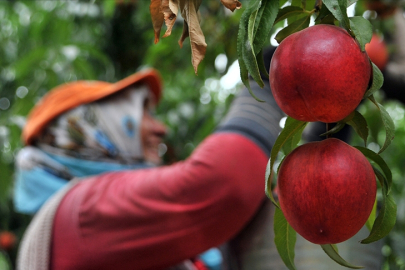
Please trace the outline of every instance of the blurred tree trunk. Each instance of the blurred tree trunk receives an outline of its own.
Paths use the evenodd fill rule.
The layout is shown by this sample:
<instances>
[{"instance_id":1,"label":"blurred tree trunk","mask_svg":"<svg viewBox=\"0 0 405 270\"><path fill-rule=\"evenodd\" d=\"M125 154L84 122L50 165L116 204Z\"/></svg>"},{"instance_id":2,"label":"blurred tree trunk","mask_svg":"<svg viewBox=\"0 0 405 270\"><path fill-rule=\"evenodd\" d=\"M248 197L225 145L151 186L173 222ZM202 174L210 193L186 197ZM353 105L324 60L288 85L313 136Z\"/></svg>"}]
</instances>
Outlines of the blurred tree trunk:
<instances>
[{"instance_id":1,"label":"blurred tree trunk","mask_svg":"<svg viewBox=\"0 0 405 270\"><path fill-rule=\"evenodd\" d=\"M137 1L116 1L116 6L114 14L108 26L106 52L113 62L116 72L116 77L122 78L131 74L142 64L145 53L150 44L143 38L143 34L146 29L142 29L142 26L138 27L133 21L133 18L137 11L138 7Z\"/></svg>"}]
</instances>

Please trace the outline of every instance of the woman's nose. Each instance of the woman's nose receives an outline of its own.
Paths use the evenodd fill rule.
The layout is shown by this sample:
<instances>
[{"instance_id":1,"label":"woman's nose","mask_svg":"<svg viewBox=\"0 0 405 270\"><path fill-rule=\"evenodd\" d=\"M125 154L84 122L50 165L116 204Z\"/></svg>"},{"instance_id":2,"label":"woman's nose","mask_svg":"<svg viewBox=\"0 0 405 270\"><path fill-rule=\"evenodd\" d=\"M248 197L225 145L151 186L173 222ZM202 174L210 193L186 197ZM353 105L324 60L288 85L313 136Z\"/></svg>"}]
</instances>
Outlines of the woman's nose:
<instances>
[{"instance_id":1,"label":"woman's nose","mask_svg":"<svg viewBox=\"0 0 405 270\"><path fill-rule=\"evenodd\" d=\"M167 128L165 124L159 120L158 119L154 119L153 124L153 129L154 133L162 137L166 135L167 131Z\"/></svg>"}]
</instances>

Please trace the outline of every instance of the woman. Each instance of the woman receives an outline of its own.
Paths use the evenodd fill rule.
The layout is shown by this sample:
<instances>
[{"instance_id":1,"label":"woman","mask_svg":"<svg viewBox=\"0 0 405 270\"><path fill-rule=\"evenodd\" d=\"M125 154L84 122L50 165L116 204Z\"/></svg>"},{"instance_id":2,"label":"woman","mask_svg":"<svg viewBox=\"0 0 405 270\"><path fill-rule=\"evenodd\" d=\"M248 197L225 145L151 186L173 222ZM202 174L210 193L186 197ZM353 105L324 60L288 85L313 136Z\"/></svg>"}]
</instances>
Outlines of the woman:
<instances>
[{"instance_id":1,"label":"woman","mask_svg":"<svg viewBox=\"0 0 405 270\"><path fill-rule=\"evenodd\" d=\"M177 269L194 269L200 264L198 255L229 240L239 232L254 215L264 200L264 173L271 147L279 131L279 121L283 115L275 103L268 88L255 90L256 95L267 102L258 104L245 88L235 101L229 113L215 132L200 145L187 160L168 166L152 167L162 162L157 152L166 128L151 115L150 110L161 97L161 83L156 71L148 70L136 74L114 84L82 81L67 84L50 91L32 111L23 132L23 138L27 147L21 151L17 160L18 170L15 199L17 208L28 213L33 213L40 209L27 231L20 249L18 263L20 269L162 269L176 265Z\"/></svg>"}]
</instances>

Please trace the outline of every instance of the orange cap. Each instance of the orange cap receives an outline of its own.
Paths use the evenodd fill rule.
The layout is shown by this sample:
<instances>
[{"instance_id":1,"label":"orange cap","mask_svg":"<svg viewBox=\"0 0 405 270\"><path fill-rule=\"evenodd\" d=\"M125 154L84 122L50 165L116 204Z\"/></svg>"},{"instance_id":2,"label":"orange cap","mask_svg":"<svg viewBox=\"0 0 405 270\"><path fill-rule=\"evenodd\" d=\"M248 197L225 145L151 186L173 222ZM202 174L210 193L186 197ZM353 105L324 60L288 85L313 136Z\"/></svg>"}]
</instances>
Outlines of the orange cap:
<instances>
[{"instance_id":1,"label":"orange cap","mask_svg":"<svg viewBox=\"0 0 405 270\"><path fill-rule=\"evenodd\" d=\"M137 83L146 83L156 98L157 103L161 96L162 87L160 75L155 69L148 69L136 73L115 83L111 83L99 81L78 81L65 84L56 87L51 90L34 106L29 115L26 123L22 132L22 139L26 145L31 144L33 140L42 130L47 124L55 118L63 113L80 105L92 102L101 99L117 92Z\"/></svg>"}]
</instances>

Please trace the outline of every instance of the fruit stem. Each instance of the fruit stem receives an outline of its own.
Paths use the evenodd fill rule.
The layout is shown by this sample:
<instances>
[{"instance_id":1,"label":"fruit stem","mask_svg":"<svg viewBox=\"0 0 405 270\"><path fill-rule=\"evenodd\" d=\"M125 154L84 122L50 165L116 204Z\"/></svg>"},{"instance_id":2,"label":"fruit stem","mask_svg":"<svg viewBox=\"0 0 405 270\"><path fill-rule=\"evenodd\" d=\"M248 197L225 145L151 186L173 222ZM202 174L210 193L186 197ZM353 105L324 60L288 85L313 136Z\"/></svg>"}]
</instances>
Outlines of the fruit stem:
<instances>
[{"instance_id":1,"label":"fruit stem","mask_svg":"<svg viewBox=\"0 0 405 270\"><path fill-rule=\"evenodd\" d=\"M326 132L329 132L331 128L331 125L328 123L326 123ZM331 137L331 134L327 134L326 137L327 139Z\"/></svg>"}]
</instances>

